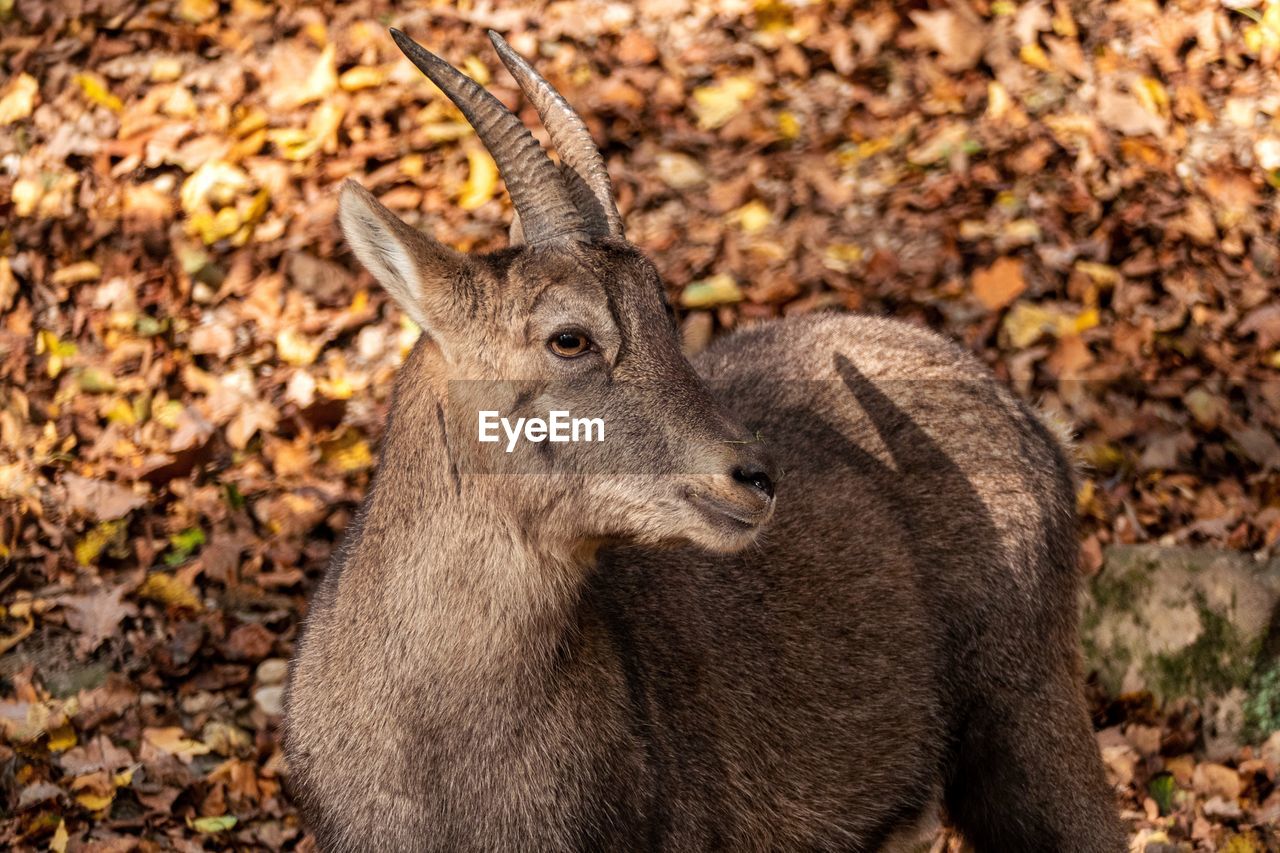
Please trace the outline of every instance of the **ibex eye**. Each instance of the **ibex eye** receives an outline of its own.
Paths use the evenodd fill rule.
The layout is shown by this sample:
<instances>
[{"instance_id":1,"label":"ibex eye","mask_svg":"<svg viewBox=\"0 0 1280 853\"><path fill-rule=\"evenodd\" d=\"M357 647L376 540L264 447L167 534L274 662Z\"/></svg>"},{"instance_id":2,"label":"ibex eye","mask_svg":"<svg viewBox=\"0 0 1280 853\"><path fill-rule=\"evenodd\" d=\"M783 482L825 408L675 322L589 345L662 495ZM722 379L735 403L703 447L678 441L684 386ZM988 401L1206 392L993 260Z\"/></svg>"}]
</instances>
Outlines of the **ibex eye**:
<instances>
[{"instance_id":1,"label":"ibex eye","mask_svg":"<svg viewBox=\"0 0 1280 853\"><path fill-rule=\"evenodd\" d=\"M591 342L585 335L577 332L564 331L553 335L549 340L548 345L552 352L563 358L572 358L582 355L590 350Z\"/></svg>"}]
</instances>

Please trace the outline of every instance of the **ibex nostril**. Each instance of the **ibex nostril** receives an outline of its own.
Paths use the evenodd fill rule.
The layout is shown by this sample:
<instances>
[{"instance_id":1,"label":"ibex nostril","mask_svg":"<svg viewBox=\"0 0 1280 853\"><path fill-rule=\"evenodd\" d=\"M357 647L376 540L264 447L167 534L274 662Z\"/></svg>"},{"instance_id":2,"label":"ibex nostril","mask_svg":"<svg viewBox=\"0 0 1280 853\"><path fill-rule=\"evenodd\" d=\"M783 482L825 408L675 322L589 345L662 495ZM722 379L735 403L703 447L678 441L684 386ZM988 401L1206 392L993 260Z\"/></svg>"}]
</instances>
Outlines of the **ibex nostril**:
<instances>
[{"instance_id":1,"label":"ibex nostril","mask_svg":"<svg viewBox=\"0 0 1280 853\"><path fill-rule=\"evenodd\" d=\"M769 498L774 497L774 487L772 479L763 471L740 467L733 470L733 476L736 481L755 488Z\"/></svg>"}]
</instances>

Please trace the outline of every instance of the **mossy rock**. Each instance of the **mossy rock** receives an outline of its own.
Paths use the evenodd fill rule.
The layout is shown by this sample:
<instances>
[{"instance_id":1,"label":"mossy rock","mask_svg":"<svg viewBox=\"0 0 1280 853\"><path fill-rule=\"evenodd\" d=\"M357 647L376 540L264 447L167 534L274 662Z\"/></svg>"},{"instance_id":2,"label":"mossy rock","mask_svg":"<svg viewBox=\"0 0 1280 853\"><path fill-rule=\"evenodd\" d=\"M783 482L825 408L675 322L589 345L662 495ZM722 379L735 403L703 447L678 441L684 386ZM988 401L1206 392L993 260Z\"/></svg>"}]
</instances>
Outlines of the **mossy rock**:
<instances>
[{"instance_id":1,"label":"mossy rock","mask_svg":"<svg viewBox=\"0 0 1280 853\"><path fill-rule=\"evenodd\" d=\"M1103 569L1091 582L1083 605L1082 632L1087 665L1113 695L1149 690L1159 701L1188 696L1200 701L1206 713L1209 739L1218 738L1224 748L1230 740L1264 738L1280 725L1280 558L1262 562L1246 554L1216 550L1141 545L1111 547L1105 552Z\"/></svg>"}]
</instances>

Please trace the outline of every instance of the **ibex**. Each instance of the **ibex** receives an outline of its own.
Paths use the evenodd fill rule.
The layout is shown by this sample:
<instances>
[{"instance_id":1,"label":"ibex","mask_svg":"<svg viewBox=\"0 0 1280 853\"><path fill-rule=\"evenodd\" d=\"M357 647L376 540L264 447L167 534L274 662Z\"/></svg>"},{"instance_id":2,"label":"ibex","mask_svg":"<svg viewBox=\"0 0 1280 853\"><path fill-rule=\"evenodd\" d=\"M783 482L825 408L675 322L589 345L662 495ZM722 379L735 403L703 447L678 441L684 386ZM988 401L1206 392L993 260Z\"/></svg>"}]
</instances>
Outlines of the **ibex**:
<instances>
[{"instance_id":1,"label":"ibex","mask_svg":"<svg viewBox=\"0 0 1280 853\"><path fill-rule=\"evenodd\" d=\"M461 110L497 163L516 211L511 248L467 256L407 225L352 181L341 191L340 222L353 253L424 332L400 370L375 482L315 595L291 673L286 722L287 763L298 808L323 850L542 851L864 851L894 849L940 813L980 851L1123 851L1125 842L1080 688L1073 474L1061 441L971 355L933 333L892 320L828 313L745 327L686 361L656 267L626 239L604 162L581 119L546 80L494 33L498 54L540 116L561 160L558 166L495 96L394 29L397 45ZM477 405L513 418L563 410L603 420L604 440L590 444L520 442L514 450L476 440Z\"/></svg>"}]
</instances>

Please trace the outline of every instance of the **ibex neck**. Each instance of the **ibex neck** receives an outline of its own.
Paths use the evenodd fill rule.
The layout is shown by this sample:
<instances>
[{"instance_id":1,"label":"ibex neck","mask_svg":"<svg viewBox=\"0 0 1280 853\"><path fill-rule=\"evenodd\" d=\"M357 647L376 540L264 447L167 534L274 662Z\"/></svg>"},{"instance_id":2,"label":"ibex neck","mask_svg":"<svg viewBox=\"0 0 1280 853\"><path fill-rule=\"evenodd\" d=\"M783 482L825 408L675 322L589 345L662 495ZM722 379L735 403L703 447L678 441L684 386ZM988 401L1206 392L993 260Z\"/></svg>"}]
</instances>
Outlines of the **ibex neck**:
<instances>
[{"instance_id":1,"label":"ibex neck","mask_svg":"<svg viewBox=\"0 0 1280 853\"><path fill-rule=\"evenodd\" d=\"M552 657L571 617L582 581L590 567L582 556L569 553L496 499L492 478L459 473L454 465L440 399L426 383L411 380L412 387L401 387L383 447L381 467L371 494L360 536L343 572L342 586L379 590L380 623L402 633L401 645L414 664L424 664L433 669L459 667L468 672L482 671L487 663L500 667L526 669ZM403 369L413 376L421 357L417 349Z\"/></svg>"}]
</instances>

